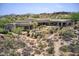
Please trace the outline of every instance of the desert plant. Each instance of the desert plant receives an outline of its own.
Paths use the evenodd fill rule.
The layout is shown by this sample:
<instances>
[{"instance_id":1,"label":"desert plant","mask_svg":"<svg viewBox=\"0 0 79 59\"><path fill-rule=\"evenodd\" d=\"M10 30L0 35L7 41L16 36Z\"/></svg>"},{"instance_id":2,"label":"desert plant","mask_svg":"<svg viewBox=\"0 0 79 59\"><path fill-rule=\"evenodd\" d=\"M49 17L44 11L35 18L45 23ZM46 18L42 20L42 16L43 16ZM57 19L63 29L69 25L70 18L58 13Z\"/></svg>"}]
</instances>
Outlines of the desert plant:
<instances>
[{"instance_id":1,"label":"desert plant","mask_svg":"<svg viewBox=\"0 0 79 59\"><path fill-rule=\"evenodd\" d=\"M10 55L8 56L12 55L10 56L18 55L20 54L16 53L16 49L23 48L25 47L25 43L23 43L23 42L19 40L20 41L17 41L13 39L10 39L6 38L8 39L4 38L6 39L0 41L0 55L7 55L5 56Z\"/></svg>"},{"instance_id":2,"label":"desert plant","mask_svg":"<svg viewBox=\"0 0 79 59\"><path fill-rule=\"evenodd\" d=\"M72 13L71 16L72 21L75 22L76 25L77 21L79 21L79 13Z\"/></svg>"},{"instance_id":3,"label":"desert plant","mask_svg":"<svg viewBox=\"0 0 79 59\"><path fill-rule=\"evenodd\" d=\"M54 47L50 47L46 50L48 53L49 54L53 54L54 52Z\"/></svg>"},{"instance_id":4,"label":"desert plant","mask_svg":"<svg viewBox=\"0 0 79 59\"><path fill-rule=\"evenodd\" d=\"M61 48L60 46L60 51L67 52L69 52L71 50L67 47L69 46L62 46Z\"/></svg>"},{"instance_id":5,"label":"desert plant","mask_svg":"<svg viewBox=\"0 0 79 59\"><path fill-rule=\"evenodd\" d=\"M61 31L59 33L61 37L62 35L62 39L64 39L66 41L72 40L72 38L76 37L76 35L73 29L66 28L66 29L59 30Z\"/></svg>"},{"instance_id":6,"label":"desert plant","mask_svg":"<svg viewBox=\"0 0 79 59\"><path fill-rule=\"evenodd\" d=\"M0 28L0 33L5 34L9 33L3 29L5 28Z\"/></svg>"},{"instance_id":7,"label":"desert plant","mask_svg":"<svg viewBox=\"0 0 79 59\"><path fill-rule=\"evenodd\" d=\"M16 28L11 31L18 34L20 34L22 32L23 28L19 27Z\"/></svg>"}]
</instances>

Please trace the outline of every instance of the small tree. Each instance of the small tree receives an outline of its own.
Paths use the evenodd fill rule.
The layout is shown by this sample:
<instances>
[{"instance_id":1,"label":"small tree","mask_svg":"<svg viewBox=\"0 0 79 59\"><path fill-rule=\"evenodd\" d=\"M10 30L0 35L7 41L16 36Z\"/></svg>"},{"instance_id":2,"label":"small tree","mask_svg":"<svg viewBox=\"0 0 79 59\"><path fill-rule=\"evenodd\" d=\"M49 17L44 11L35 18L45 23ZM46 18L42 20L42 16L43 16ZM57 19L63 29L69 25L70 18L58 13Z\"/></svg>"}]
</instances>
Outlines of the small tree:
<instances>
[{"instance_id":1,"label":"small tree","mask_svg":"<svg viewBox=\"0 0 79 59\"><path fill-rule=\"evenodd\" d=\"M72 21L75 22L76 25L77 21L79 21L79 13L72 13L71 16Z\"/></svg>"}]
</instances>

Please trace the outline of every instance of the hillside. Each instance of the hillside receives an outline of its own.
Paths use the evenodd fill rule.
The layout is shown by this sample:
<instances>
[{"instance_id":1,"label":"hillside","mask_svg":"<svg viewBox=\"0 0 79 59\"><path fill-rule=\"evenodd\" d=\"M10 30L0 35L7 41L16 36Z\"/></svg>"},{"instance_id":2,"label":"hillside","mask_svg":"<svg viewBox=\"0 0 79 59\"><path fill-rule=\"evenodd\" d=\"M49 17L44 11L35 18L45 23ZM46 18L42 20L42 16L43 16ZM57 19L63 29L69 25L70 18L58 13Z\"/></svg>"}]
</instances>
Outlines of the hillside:
<instances>
[{"instance_id":1,"label":"hillside","mask_svg":"<svg viewBox=\"0 0 79 59\"><path fill-rule=\"evenodd\" d=\"M29 18L47 18L60 19L64 19L69 18L72 13L68 12L55 12L53 13L46 13L34 14L30 14L18 15L14 14L2 16L1 15L0 19L4 19L7 18L5 19L18 20L23 20Z\"/></svg>"},{"instance_id":2,"label":"hillside","mask_svg":"<svg viewBox=\"0 0 79 59\"><path fill-rule=\"evenodd\" d=\"M17 15L9 15L1 16L0 19L0 56L38 56L36 55L41 56L79 56L79 20L78 22L79 18L79 13L62 12L56 12L54 13L49 13L33 14ZM64 26L60 27L62 26L54 26L40 25L40 26L35 22L27 22L33 25L33 28L31 29L27 29L27 28L25 25L26 30L22 30L25 28L18 26L20 27L17 27L13 29L11 30L13 31L5 31L4 26L7 24L14 23L12 22L16 23L14 22L19 21L19 25L20 24L22 19L22 21L27 19L29 18L38 19L44 18L45 19L49 18L52 19L60 19L58 20L66 19L70 19L72 20L71 24L72 22L72 25L69 25L65 26L65 25L67 23L68 24L66 21L65 21L66 23L64 24ZM59 22L63 24L63 22L62 23L61 21Z\"/></svg>"}]
</instances>

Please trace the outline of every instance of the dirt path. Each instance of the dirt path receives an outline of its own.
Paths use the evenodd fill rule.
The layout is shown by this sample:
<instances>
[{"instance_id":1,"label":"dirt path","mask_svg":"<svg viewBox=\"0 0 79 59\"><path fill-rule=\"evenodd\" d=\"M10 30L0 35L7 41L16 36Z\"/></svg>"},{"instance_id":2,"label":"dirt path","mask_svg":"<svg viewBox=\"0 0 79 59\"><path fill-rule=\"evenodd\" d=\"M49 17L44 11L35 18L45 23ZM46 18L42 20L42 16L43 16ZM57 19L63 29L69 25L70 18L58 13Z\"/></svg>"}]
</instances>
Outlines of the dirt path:
<instances>
[{"instance_id":1,"label":"dirt path","mask_svg":"<svg viewBox=\"0 0 79 59\"><path fill-rule=\"evenodd\" d=\"M58 56L60 55L60 50L59 49L61 45L59 44L61 43L59 39L58 42L54 42L54 48L55 54L53 55Z\"/></svg>"},{"instance_id":2,"label":"dirt path","mask_svg":"<svg viewBox=\"0 0 79 59\"><path fill-rule=\"evenodd\" d=\"M53 40L54 40L54 49L55 53L54 54L55 56L59 56L60 54L59 48L61 47L61 40L57 37L59 36L55 36L56 32L55 34L51 35L49 38Z\"/></svg>"}]
</instances>

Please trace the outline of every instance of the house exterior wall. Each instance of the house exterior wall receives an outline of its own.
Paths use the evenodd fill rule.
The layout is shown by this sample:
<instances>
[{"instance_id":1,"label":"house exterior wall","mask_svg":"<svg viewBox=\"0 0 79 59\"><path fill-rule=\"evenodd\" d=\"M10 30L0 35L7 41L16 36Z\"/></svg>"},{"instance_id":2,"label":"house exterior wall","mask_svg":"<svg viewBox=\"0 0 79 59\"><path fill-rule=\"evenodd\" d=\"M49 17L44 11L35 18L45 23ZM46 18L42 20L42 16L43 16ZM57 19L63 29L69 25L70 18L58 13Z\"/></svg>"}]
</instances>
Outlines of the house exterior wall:
<instances>
[{"instance_id":1,"label":"house exterior wall","mask_svg":"<svg viewBox=\"0 0 79 59\"><path fill-rule=\"evenodd\" d=\"M38 22L37 20L38 25L42 25L51 26L59 26L60 27L69 26L73 24L73 22L69 20L70 21L47 21L43 20L43 22L39 20ZM14 23L8 24L5 26L5 30L8 31L12 31L14 28L19 27L24 27L24 30L31 29L32 29L32 24L31 26L28 22L28 24L22 22L20 23Z\"/></svg>"},{"instance_id":2,"label":"house exterior wall","mask_svg":"<svg viewBox=\"0 0 79 59\"><path fill-rule=\"evenodd\" d=\"M5 31L11 31L15 28L16 28L15 24L7 24L6 26L5 24L5 28L4 26Z\"/></svg>"},{"instance_id":3,"label":"house exterior wall","mask_svg":"<svg viewBox=\"0 0 79 59\"><path fill-rule=\"evenodd\" d=\"M72 25L72 22L70 21L63 21L65 22L59 21L51 21L50 24L50 26L58 26L63 27L64 26L68 26Z\"/></svg>"}]
</instances>

